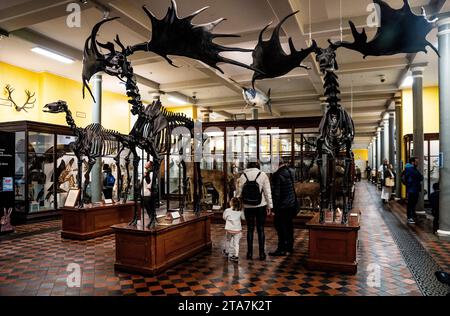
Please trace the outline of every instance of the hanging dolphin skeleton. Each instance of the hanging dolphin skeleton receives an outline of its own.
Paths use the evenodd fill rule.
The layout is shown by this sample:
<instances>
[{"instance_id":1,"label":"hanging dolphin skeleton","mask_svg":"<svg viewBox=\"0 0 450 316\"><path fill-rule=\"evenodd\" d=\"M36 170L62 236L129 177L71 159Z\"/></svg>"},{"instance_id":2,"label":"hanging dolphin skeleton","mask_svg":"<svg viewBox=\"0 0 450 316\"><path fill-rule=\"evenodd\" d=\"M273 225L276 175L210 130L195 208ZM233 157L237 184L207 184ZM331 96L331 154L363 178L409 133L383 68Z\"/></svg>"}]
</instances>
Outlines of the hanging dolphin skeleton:
<instances>
[{"instance_id":1,"label":"hanging dolphin skeleton","mask_svg":"<svg viewBox=\"0 0 450 316\"><path fill-rule=\"evenodd\" d=\"M248 107L255 108L259 108L263 109L268 112L272 115L272 101L270 96L271 92L270 88L266 94L257 89L253 88L248 88L242 87L242 93L245 103L246 101L246 106L244 107L244 111Z\"/></svg>"}]
</instances>

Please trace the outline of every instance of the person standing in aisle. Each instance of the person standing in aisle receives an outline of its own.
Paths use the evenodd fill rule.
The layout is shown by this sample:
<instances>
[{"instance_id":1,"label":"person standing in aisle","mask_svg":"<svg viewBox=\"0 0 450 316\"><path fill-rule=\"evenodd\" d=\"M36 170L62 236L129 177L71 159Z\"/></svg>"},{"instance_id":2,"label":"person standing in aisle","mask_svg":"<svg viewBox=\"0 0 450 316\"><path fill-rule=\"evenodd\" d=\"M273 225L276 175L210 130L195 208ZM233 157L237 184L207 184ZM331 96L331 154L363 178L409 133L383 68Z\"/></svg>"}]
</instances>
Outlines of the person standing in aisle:
<instances>
[{"instance_id":1,"label":"person standing in aisle","mask_svg":"<svg viewBox=\"0 0 450 316\"><path fill-rule=\"evenodd\" d=\"M236 263L239 259L239 248L240 240L242 236L242 229L241 220L245 220L245 217L241 207L241 201L237 198L233 198L230 202L231 207L225 210L223 214L223 218L226 222L225 226L226 234L225 248L222 253L232 261Z\"/></svg>"},{"instance_id":2,"label":"person standing in aisle","mask_svg":"<svg viewBox=\"0 0 450 316\"><path fill-rule=\"evenodd\" d=\"M383 163L378 169L378 176L377 178L378 184L381 186L378 188L383 189L384 185L384 177L385 173L388 168L388 160L386 159L384 159Z\"/></svg>"},{"instance_id":3,"label":"person standing in aisle","mask_svg":"<svg viewBox=\"0 0 450 316\"><path fill-rule=\"evenodd\" d=\"M152 177L153 165L151 161L147 161L144 166L145 172L144 170L144 175L142 180L143 194L143 205L148 215L150 220L152 219L152 215L151 213L154 206L151 205L157 202L153 200L152 191L151 193Z\"/></svg>"},{"instance_id":4,"label":"person standing in aisle","mask_svg":"<svg viewBox=\"0 0 450 316\"><path fill-rule=\"evenodd\" d=\"M269 254L271 256L284 256L288 253L290 254L293 252L294 234L293 220L297 213L299 205L295 194L294 181L294 171L289 168L290 159L283 157L282 162L278 169L272 176L272 197L274 208L274 223L278 238L278 244L277 249Z\"/></svg>"},{"instance_id":5,"label":"person standing in aisle","mask_svg":"<svg viewBox=\"0 0 450 316\"><path fill-rule=\"evenodd\" d=\"M408 201L407 210L407 218L408 224L415 224L416 211L416 207L421 189L421 184L423 180L423 176L417 169L418 162L418 158L411 157L406 165L404 170L402 174L402 181L406 188Z\"/></svg>"},{"instance_id":6,"label":"person standing in aisle","mask_svg":"<svg viewBox=\"0 0 450 316\"><path fill-rule=\"evenodd\" d=\"M113 190L115 182L115 178L112 174L112 170L108 164L104 164L103 169L103 187L102 189L104 196L105 199L112 199Z\"/></svg>"},{"instance_id":7,"label":"person standing in aisle","mask_svg":"<svg viewBox=\"0 0 450 316\"><path fill-rule=\"evenodd\" d=\"M392 193L395 186L395 174L393 170L393 165L389 164L383 175L383 185L382 189L381 198L383 203L388 203L391 198Z\"/></svg>"},{"instance_id":8,"label":"person standing in aisle","mask_svg":"<svg viewBox=\"0 0 450 316\"><path fill-rule=\"evenodd\" d=\"M255 222L258 235L259 253L259 260L266 260L265 247L265 237L264 228L266 217L269 213L270 215L273 207L270 182L267 175L259 170L259 162L247 162L247 168L239 179L236 192L236 197L241 198L243 203L245 216L247 225L247 259L253 259L253 238L255 226Z\"/></svg>"}]
</instances>

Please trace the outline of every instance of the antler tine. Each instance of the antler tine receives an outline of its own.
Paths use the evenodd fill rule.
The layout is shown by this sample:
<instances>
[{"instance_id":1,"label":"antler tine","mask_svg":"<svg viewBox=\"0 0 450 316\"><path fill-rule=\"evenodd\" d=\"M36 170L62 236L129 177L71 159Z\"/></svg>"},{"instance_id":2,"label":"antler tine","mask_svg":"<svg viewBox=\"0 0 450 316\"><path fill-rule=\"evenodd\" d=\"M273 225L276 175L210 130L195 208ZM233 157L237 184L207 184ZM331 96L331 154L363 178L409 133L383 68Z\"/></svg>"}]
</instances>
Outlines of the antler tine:
<instances>
[{"instance_id":1,"label":"antler tine","mask_svg":"<svg viewBox=\"0 0 450 316\"><path fill-rule=\"evenodd\" d=\"M196 28L204 28L208 31L212 31L218 25L222 22L228 20L225 18L220 18L212 22L207 23L194 26L194 30Z\"/></svg>"},{"instance_id":2,"label":"antler tine","mask_svg":"<svg viewBox=\"0 0 450 316\"><path fill-rule=\"evenodd\" d=\"M190 21L198 15L211 7L208 6L206 6L194 12L188 16L184 18L184 20L188 20Z\"/></svg>"},{"instance_id":3,"label":"antler tine","mask_svg":"<svg viewBox=\"0 0 450 316\"><path fill-rule=\"evenodd\" d=\"M125 47L120 40L119 36L120 35L116 34L115 43L123 50L121 51L125 51L126 49Z\"/></svg>"}]
</instances>

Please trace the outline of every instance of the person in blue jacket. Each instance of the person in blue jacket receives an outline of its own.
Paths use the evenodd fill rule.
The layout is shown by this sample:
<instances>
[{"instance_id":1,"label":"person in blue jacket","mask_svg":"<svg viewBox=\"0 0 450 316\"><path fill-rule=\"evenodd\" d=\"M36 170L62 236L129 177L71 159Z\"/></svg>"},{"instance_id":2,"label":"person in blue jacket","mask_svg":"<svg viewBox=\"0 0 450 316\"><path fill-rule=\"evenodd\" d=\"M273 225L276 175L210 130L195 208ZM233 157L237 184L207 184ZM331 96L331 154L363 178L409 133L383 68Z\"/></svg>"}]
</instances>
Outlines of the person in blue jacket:
<instances>
[{"instance_id":1,"label":"person in blue jacket","mask_svg":"<svg viewBox=\"0 0 450 316\"><path fill-rule=\"evenodd\" d=\"M422 187L423 175L417 170L417 166L419 162L418 158L411 157L405 167L402 177L402 181L406 186L407 196L408 200L407 205L407 212L408 224L415 224L415 211L416 207Z\"/></svg>"}]
</instances>

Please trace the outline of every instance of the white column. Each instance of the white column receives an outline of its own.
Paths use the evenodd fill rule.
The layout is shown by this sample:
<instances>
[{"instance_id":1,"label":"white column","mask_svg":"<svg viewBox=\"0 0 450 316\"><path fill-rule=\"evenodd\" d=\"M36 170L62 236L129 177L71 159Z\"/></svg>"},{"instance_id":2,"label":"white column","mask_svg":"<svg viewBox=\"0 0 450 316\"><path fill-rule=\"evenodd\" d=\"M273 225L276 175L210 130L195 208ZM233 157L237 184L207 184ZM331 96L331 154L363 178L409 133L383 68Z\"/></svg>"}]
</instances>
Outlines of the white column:
<instances>
[{"instance_id":1,"label":"white column","mask_svg":"<svg viewBox=\"0 0 450 316\"><path fill-rule=\"evenodd\" d=\"M93 93L96 101L92 105L92 122L101 124L101 120L102 92L102 75L97 72L92 79ZM92 202L98 202L102 200L102 181L101 158L97 158L96 162L92 169L91 174L91 182L90 182Z\"/></svg>"},{"instance_id":2,"label":"white column","mask_svg":"<svg viewBox=\"0 0 450 316\"><path fill-rule=\"evenodd\" d=\"M381 137L381 127L378 127L377 130L377 152L376 157L377 155L376 162L376 169L377 171L382 162L382 154Z\"/></svg>"},{"instance_id":3,"label":"white column","mask_svg":"<svg viewBox=\"0 0 450 316\"><path fill-rule=\"evenodd\" d=\"M440 151L443 159L440 171L440 214L438 235L444 237L450 237L450 155L450 68L450 17L446 17L438 20L438 43L440 56L439 61L439 82L440 104Z\"/></svg>"},{"instance_id":4,"label":"white column","mask_svg":"<svg viewBox=\"0 0 450 316\"><path fill-rule=\"evenodd\" d=\"M383 118L383 131L384 129L383 138L383 149L384 157L382 157L383 161L385 160L383 159L388 159L389 161L390 155L390 141L389 136L390 132L389 119L389 113L386 113ZM391 163L391 161L388 162Z\"/></svg>"},{"instance_id":5,"label":"white column","mask_svg":"<svg viewBox=\"0 0 450 316\"><path fill-rule=\"evenodd\" d=\"M414 142L413 155L414 157L418 158L419 162L417 168L420 173L424 175L424 149L423 112L423 76L424 66L415 66L411 69L413 78L413 144ZM422 183L422 189L419 194L419 198L416 209L416 212L420 214L424 214L424 198L423 181Z\"/></svg>"}]
</instances>

